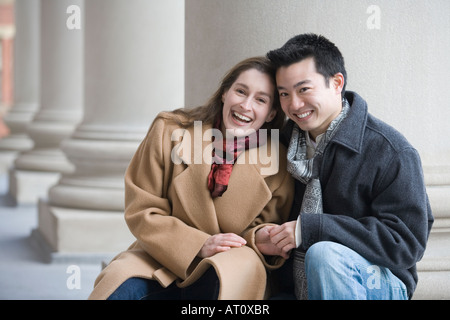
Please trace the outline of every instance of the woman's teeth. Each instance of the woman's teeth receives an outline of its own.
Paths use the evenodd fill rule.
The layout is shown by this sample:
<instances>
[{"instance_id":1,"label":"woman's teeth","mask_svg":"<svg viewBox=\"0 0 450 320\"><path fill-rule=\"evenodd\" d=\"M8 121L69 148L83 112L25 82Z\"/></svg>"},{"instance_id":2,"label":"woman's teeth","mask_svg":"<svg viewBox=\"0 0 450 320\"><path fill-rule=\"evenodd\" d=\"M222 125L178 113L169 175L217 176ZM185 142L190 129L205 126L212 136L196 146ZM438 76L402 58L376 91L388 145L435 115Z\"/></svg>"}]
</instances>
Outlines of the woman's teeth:
<instances>
[{"instance_id":1,"label":"woman's teeth","mask_svg":"<svg viewBox=\"0 0 450 320\"><path fill-rule=\"evenodd\" d=\"M233 116L236 120L248 123L252 121L252 119L250 118L235 112L233 112Z\"/></svg>"},{"instance_id":2,"label":"woman's teeth","mask_svg":"<svg viewBox=\"0 0 450 320\"><path fill-rule=\"evenodd\" d=\"M309 111L301 114L297 114L297 117L301 119L305 118L311 114L312 112L313 111Z\"/></svg>"}]
</instances>

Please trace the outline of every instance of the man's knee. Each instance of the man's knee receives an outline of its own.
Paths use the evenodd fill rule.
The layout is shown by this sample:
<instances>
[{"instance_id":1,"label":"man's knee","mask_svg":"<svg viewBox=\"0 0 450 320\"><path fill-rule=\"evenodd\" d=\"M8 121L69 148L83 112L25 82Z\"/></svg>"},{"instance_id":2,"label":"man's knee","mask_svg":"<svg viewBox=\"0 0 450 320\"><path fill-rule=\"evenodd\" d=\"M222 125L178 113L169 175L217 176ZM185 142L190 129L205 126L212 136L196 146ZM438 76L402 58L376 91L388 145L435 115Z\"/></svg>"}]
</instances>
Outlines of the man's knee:
<instances>
[{"instance_id":1,"label":"man's knee","mask_svg":"<svg viewBox=\"0 0 450 320\"><path fill-rule=\"evenodd\" d=\"M305 265L306 269L315 270L324 268L328 268L336 266L337 261L341 255L342 251L345 247L337 243L328 241L322 241L316 243L309 248L306 253L305 260Z\"/></svg>"},{"instance_id":2,"label":"man's knee","mask_svg":"<svg viewBox=\"0 0 450 320\"><path fill-rule=\"evenodd\" d=\"M308 249L305 258L305 268L308 286L308 291L309 299L338 299L348 297L360 297L361 295L358 288L354 284L353 278L356 274L353 268L354 251L340 244L332 242L325 241L316 243Z\"/></svg>"},{"instance_id":3,"label":"man's knee","mask_svg":"<svg viewBox=\"0 0 450 320\"><path fill-rule=\"evenodd\" d=\"M314 275L319 278L325 277L329 278L335 275L339 278L339 275L346 274L353 274L354 264L353 262L360 257L356 252L349 248L338 243L327 241L322 241L314 244L307 250L305 258L305 270L307 275L312 276Z\"/></svg>"}]
</instances>

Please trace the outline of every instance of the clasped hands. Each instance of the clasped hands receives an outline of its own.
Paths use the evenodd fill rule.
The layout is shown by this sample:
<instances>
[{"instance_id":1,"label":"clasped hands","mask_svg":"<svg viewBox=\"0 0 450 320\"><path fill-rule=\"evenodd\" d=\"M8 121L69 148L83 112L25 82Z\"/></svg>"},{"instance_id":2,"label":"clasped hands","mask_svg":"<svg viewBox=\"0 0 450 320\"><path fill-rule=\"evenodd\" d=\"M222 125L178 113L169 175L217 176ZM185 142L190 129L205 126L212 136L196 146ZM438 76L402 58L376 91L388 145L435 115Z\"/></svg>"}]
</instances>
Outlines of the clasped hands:
<instances>
[{"instance_id":1,"label":"clasped hands","mask_svg":"<svg viewBox=\"0 0 450 320\"><path fill-rule=\"evenodd\" d=\"M291 250L297 247L295 239L295 230L297 221L296 220L290 221L280 225L269 225L262 228L257 231L255 235L255 242L258 249L262 254L267 255L271 255L273 256L278 255L284 258L284 259L288 259Z\"/></svg>"},{"instance_id":2,"label":"clasped hands","mask_svg":"<svg viewBox=\"0 0 450 320\"><path fill-rule=\"evenodd\" d=\"M275 256L278 255L288 260L291 249L296 248L295 236L296 220L285 223L281 225L267 225L258 230L255 235L255 242L258 249L262 254ZM226 251L234 247L240 247L246 244L246 241L241 237L232 233L221 233L212 236L207 240L198 254L199 257L204 258L209 257L217 253Z\"/></svg>"}]
</instances>

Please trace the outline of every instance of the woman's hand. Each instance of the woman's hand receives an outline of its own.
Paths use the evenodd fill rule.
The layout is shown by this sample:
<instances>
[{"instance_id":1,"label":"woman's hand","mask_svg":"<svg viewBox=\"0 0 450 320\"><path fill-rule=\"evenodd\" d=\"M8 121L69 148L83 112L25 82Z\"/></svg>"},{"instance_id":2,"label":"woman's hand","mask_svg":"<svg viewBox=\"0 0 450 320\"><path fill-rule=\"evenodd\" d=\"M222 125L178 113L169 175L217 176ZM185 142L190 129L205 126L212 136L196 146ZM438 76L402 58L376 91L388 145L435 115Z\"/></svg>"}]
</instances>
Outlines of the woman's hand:
<instances>
[{"instance_id":1,"label":"woman's hand","mask_svg":"<svg viewBox=\"0 0 450 320\"><path fill-rule=\"evenodd\" d=\"M233 247L243 247L246 243L245 239L233 233L221 233L219 234L213 235L208 238L204 244L202 248L197 255L201 258L206 258L212 256L217 253L227 251Z\"/></svg>"}]
</instances>

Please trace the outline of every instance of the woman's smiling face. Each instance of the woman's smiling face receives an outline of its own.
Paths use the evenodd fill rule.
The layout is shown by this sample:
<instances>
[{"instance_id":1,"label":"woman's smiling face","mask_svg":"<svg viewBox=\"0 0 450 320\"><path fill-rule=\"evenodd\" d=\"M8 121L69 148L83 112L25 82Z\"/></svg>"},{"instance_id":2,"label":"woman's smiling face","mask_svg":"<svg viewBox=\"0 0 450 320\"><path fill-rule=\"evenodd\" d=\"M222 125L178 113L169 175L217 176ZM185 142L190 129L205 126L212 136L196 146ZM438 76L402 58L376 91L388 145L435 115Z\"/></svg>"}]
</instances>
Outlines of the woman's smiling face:
<instances>
[{"instance_id":1,"label":"woman's smiling face","mask_svg":"<svg viewBox=\"0 0 450 320\"><path fill-rule=\"evenodd\" d=\"M270 76L255 69L250 69L241 73L240 75L228 90L222 95L223 107L222 114L223 118L222 125L222 130L234 130L236 135L240 136L249 133L253 130L257 130L261 128L265 122L269 122L276 116L276 111L272 107L274 99L274 88Z\"/></svg>"}]
</instances>

